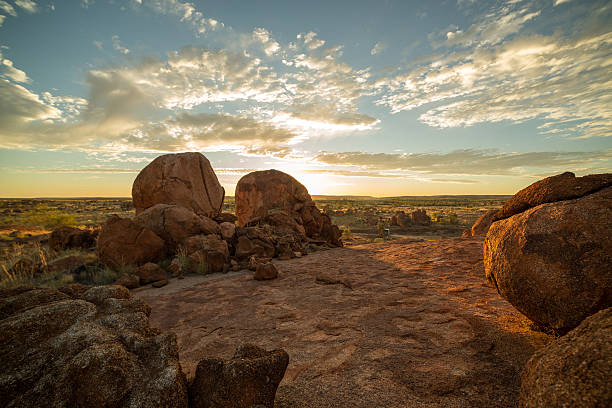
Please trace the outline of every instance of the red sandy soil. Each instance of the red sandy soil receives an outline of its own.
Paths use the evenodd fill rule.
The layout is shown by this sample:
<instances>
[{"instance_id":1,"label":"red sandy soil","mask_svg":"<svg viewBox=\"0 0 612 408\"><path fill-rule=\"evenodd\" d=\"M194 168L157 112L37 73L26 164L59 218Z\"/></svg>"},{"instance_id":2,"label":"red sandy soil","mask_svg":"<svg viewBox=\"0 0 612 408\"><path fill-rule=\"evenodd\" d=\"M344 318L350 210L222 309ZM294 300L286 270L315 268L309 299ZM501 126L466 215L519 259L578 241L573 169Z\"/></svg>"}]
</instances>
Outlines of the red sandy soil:
<instances>
[{"instance_id":1,"label":"red sandy soil","mask_svg":"<svg viewBox=\"0 0 612 408\"><path fill-rule=\"evenodd\" d=\"M175 280L162 289L141 289L135 293L152 305L151 324L177 333L181 362L188 376L193 376L197 362L203 357L230 358L239 343L250 342L268 349L283 348L290 354L289 366L277 392L276 407L513 407L517 405L521 370L534 351L552 340L551 336L533 330L527 320L505 301L485 279L482 262L482 237L421 242L395 241L322 251L297 259L276 262L280 272L279 278L271 281L254 281L250 272Z\"/></svg>"}]
</instances>

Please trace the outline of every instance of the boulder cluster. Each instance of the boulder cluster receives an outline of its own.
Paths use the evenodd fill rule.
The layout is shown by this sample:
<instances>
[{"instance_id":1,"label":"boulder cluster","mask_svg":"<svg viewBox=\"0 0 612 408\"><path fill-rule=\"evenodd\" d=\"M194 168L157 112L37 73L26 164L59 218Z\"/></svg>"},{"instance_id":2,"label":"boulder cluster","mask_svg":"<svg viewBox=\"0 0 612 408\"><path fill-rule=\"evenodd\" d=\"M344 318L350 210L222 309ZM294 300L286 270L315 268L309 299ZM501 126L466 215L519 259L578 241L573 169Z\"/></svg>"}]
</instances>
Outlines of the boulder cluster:
<instances>
[{"instance_id":1,"label":"boulder cluster","mask_svg":"<svg viewBox=\"0 0 612 408\"><path fill-rule=\"evenodd\" d=\"M610 385L612 372L612 233L612 174L599 174L577 177L572 173L563 173L539 181L518 192L498 211L494 214L483 245L485 273L501 295L521 312L538 325L565 335L534 354L523 371L520 407L582 406L591 407L612 405L612 393Z\"/></svg>"},{"instance_id":2,"label":"boulder cluster","mask_svg":"<svg viewBox=\"0 0 612 408\"><path fill-rule=\"evenodd\" d=\"M150 307L140 300L132 297L128 289L120 285L92 287L74 284L58 290L26 287L0 290L0 398L3 407L139 407L144 408L165 407L169 408L194 407L273 407L276 390L284 375L288 362L288 354L283 350L267 351L252 345L240 345L233 359L227 362L217 359L207 358L200 361L194 379L188 383L180 365L176 336L172 333L164 333L149 325Z\"/></svg>"},{"instance_id":3,"label":"boulder cluster","mask_svg":"<svg viewBox=\"0 0 612 408\"><path fill-rule=\"evenodd\" d=\"M248 174L239 181L236 188L236 215L221 212L225 194L208 160L201 153L183 153L160 156L143 169L134 182L132 193L136 214L133 219L116 217L109 218L101 229L97 242L97 252L100 262L115 268L131 266L140 283L131 276L122 277L117 283L135 285L165 280L167 275L156 263L166 259L172 260L168 271L175 277L187 272L208 273L245 269L256 270L258 265L268 263L272 258L287 259L301 256L316 248L342 246L340 229L332 224L330 218L318 210L305 187L292 177L277 170L259 171ZM274 275L270 271L265 276ZM272 264L267 270L274 269Z\"/></svg>"},{"instance_id":4,"label":"boulder cluster","mask_svg":"<svg viewBox=\"0 0 612 408\"><path fill-rule=\"evenodd\" d=\"M406 227L411 224L416 225L428 225L432 223L431 219L424 209L418 209L407 214L403 211L398 211L391 217L390 221L390 225L393 226Z\"/></svg>"}]
</instances>

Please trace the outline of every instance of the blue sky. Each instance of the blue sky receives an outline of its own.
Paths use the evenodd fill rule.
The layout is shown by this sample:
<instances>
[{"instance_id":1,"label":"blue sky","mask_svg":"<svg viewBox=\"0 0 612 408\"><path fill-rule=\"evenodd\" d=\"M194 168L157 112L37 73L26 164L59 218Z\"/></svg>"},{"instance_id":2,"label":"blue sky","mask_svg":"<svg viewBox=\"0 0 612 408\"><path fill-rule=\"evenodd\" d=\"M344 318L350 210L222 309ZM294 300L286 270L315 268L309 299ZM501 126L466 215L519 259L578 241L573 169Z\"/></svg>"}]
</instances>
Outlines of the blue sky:
<instances>
[{"instance_id":1,"label":"blue sky","mask_svg":"<svg viewBox=\"0 0 612 408\"><path fill-rule=\"evenodd\" d=\"M1 0L0 5L0 186L3 197L50 196L129 196L134 177L150 160L163 153L196 150L207 155L230 196L239 177L255 169L278 168L295 176L315 194L404 195L455 194L510 194L539 178L564 171L586 174L612 170L612 4L608 1L549 0L475 1L257 1L191 2L174 0L84 1Z\"/></svg>"}]
</instances>

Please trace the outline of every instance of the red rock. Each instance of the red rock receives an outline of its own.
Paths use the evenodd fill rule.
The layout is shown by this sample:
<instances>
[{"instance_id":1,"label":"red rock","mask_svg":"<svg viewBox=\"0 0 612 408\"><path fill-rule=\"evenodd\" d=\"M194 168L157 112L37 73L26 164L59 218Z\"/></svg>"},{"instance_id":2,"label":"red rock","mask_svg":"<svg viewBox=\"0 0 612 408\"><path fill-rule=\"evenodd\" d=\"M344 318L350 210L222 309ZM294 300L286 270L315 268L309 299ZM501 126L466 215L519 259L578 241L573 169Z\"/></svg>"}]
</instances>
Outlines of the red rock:
<instances>
[{"instance_id":1,"label":"red rock","mask_svg":"<svg viewBox=\"0 0 612 408\"><path fill-rule=\"evenodd\" d=\"M3 407L89 407L93 408L112 407L122 408L133 407L187 407L188 401L186 380L180 365L175 334L163 334L149 325L150 308L142 301L131 298L128 289L118 286L91 287L76 298L52 289L21 288L17 291L0 291L0 335L2 375L0 379L0 392Z\"/></svg>"},{"instance_id":2,"label":"red rock","mask_svg":"<svg viewBox=\"0 0 612 408\"><path fill-rule=\"evenodd\" d=\"M563 337L536 351L523 370L521 375L522 381L519 407L524 408L574 407L612 407L612 308L608 308L588 317L576 328Z\"/></svg>"},{"instance_id":3,"label":"red rock","mask_svg":"<svg viewBox=\"0 0 612 408\"><path fill-rule=\"evenodd\" d=\"M229 260L229 251L228 246L226 241L219 238L219 236L210 234L212 235L196 235L189 238L185 240L184 247L187 253L190 254L196 251L201 250L208 252L216 251L222 254L225 261Z\"/></svg>"},{"instance_id":4,"label":"red rock","mask_svg":"<svg viewBox=\"0 0 612 408\"><path fill-rule=\"evenodd\" d=\"M268 352L256 346L247 344L239 347L231 360L225 362L215 358L209 358L202 360L198 363L194 380L189 389L190 408L209 408L213 407L242 408L260 407L273 408L277 388L285 373L289 360L288 354L282 349L275 350Z\"/></svg>"},{"instance_id":5,"label":"red rock","mask_svg":"<svg viewBox=\"0 0 612 408\"><path fill-rule=\"evenodd\" d=\"M499 210L492 209L488 211L479 217L473 225L471 229L471 236L486 235L496 215Z\"/></svg>"},{"instance_id":6,"label":"red rock","mask_svg":"<svg viewBox=\"0 0 612 408\"><path fill-rule=\"evenodd\" d=\"M138 275L132 274L123 274L122 276L115 280L114 284L123 286L129 289L134 289L140 286L140 278Z\"/></svg>"},{"instance_id":7,"label":"red rock","mask_svg":"<svg viewBox=\"0 0 612 408\"><path fill-rule=\"evenodd\" d=\"M127 265L140 265L149 262L154 262L160 260L165 254L165 245L163 240L154 232L135 223L130 219L114 216L109 218L102 228L97 241L97 253L99 261L104 264L115 268Z\"/></svg>"},{"instance_id":8,"label":"red rock","mask_svg":"<svg viewBox=\"0 0 612 408\"><path fill-rule=\"evenodd\" d=\"M219 225L211 219L207 217L198 215L188 209L174 205L159 204L142 211L134 220L136 223L154 232L164 240L169 252L174 252L190 236L201 234L218 234L220 231Z\"/></svg>"},{"instance_id":9,"label":"red rock","mask_svg":"<svg viewBox=\"0 0 612 408\"><path fill-rule=\"evenodd\" d=\"M236 226L234 223L226 222L221 222L223 223L219 224L221 236L226 240L230 240L234 237Z\"/></svg>"},{"instance_id":10,"label":"red rock","mask_svg":"<svg viewBox=\"0 0 612 408\"><path fill-rule=\"evenodd\" d=\"M495 217L495 220L504 219L541 204L554 202L578 198L592 193L612 185L612 173L598 174L589 175L576 178L574 173L566 172L561 174L545 178L536 182L521 190L508 200Z\"/></svg>"},{"instance_id":11,"label":"red rock","mask_svg":"<svg viewBox=\"0 0 612 408\"><path fill-rule=\"evenodd\" d=\"M239 226L244 226L250 221L255 218L265 217L270 209L278 209L293 212L296 207L312 201L307 189L300 183L288 174L275 170L267 170L249 173L240 179L236 187L235 199L236 203L236 214Z\"/></svg>"},{"instance_id":12,"label":"red rock","mask_svg":"<svg viewBox=\"0 0 612 408\"><path fill-rule=\"evenodd\" d=\"M429 225L431 222L431 218L429 217L424 209L418 209L412 212L411 211L410 217L413 224L422 225Z\"/></svg>"},{"instance_id":13,"label":"red rock","mask_svg":"<svg viewBox=\"0 0 612 408\"><path fill-rule=\"evenodd\" d=\"M405 227L410 223L410 219L408 215L403 211L398 211L391 217L390 224L392 226L396 226Z\"/></svg>"},{"instance_id":14,"label":"red rock","mask_svg":"<svg viewBox=\"0 0 612 408\"><path fill-rule=\"evenodd\" d=\"M484 244L484 262L486 275L494 283L502 296L533 321L559 331L566 331L575 327L586 317L604 308L612 306L612 233L612 186L596 193L581 198L540 205L506 219L494 222L488 232Z\"/></svg>"},{"instance_id":15,"label":"red rock","mask_svg":"<svg viewBox=\"0 0 612 408\"><path fill-rule=\"evenodd\" d=\"M254 274L254 280L267 280L274 279L278 277L278 271L276 267L273 263L269 262L267 263L258 265Z\"/></svg>"},{"instance_id":16,"label":"red rock","mask_svg":"<svg viewBox=\"0 0 612 408\"><path fill-rule=\"evenodd\" d=\"M167 272L162 269L159 265L152 263L147 263L135 269L133 273L140 278L140 284L145 285L150 283L167 279Z\"/></svg>"},{"instance_id":17,"label":"red rock","mask_svg":"<svg viewBox=\"0 0 612 408\"><path fill-rule=\"evenodd\" d=\"M224 189L220 184L208 160L202 154L195 152L168 154L156 158L139 173L134 182L132 190L133 203L137 214L157 204L168 204L181 206L203 216L214 217L220 214L225 194Z\"/></svg>"},{"instance_id":18,"label":"red rock","mask_svg":"<svg viewBox=\"0 0 612 408\"><path fill-rule=\"evenodd\" d=\"M152 287L159 288L160 288L167 285L169 283L167 279L165 279L163 280L157 281L152 283Z\"/></svg>"}]
</instances>

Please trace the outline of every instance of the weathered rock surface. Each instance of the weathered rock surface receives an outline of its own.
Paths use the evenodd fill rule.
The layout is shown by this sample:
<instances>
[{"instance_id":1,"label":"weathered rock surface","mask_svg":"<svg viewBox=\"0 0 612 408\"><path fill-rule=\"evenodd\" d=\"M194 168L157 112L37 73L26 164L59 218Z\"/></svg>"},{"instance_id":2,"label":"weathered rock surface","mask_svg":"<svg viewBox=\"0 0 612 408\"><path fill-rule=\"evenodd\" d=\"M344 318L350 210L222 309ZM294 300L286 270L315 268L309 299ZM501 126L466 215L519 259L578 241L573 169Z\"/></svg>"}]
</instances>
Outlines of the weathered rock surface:
<instances>
[{"instance_id":1,"label":"weathered rock surface","mask_svg":"<svg viewBox=\"0 0 612 408\"><path fill-rule=\"evenodd\" d=\"M493 223L486 237L484 245L484 259L486 275L497 287L500 294L533 321L556 330L566 331L575 327L586 317L602 309L612 306L612 216L612 186L596 193L577 199L540 205L506 219Z\"/></svg>"},{"instance_id":2,"label":"weathered rock surface","mask_svg":"<svg viewBox=\"0 0 612 408\"><path fill-rule=\"evenodd\" d=\"M140 286L140 278L138 275L125 273L117 279L115 280L114 284L123 286L129 289L134 289Z\"/></svg>"},{"instance_id":3,"label":"weathered rock surface","mask_svg":"<svg viewBox=\"0 0 612 408\"><path fill-rule=\"evenodd\" d=\"M410 222L410 217L403 211L398 211L391 217L390 224L391 226L395 226L406 227Z\"/></svg>"},{"instance_id":4,"label":"weathered rock surface","mask_svg":"<svg viewBox=\"0 0 612 408\"><path fill-rule=\"evenodd\" d=\"M106 221L101 230L97 242L97 253L99 261L104 264L113 267L120 267L126 265L140 265L149 262L155 262L161 259L165 254L165 245L163 240L156 234L152 231L137 224L130 219L113 216Z\"/></svg>"},{"instance_id":5,"label":"weathered rock surface","mask_svg":"<svg viewBox=\"0 0 612 408\"><path fill-rule=\"evenodd\" d=\"M201 234L217 234L221 231L219 225L211 219L205 216L200 216L188 209L177 205L158 204L141 212L134 220L138 224L154 232L165 241L167 247L169 252L174 252L190 236Z\"/></svg>"},{"instance_id":6,"label":"weathered rock surface","mask_svg":"<svg viewBox=\"0 0 612 408\"><path fill-rule=\"evenodd\" d=\"M370 407L416 408L471 407L505 408L517 406L520 392L520 371L536 349L551 340L552 336L530 329L530 322L498 294L493 285L483 279L481 237L418 242L394 241L314 252L305 257L282 262L282 272L277 279L261 283L252 279L252 272L245 271L215 276L189 276L159 289L138 288L136 294L152 306L151 324L177 332L181 364L189 378L193 378L198 362L205 356L227 361L245 339L266 349L282 348L290 355L290 363L276 393L275 408ZM317 279L323 271L327 282L339 281L351 284L322 284Z\"/></svg>"},{"instance_id":7,"label":"weathered rock surface","mask_svg":"<svg viewBox=\"0 0 612 408\"><path fill-rule=\"evenodd\" d=\"M264 170L250 173L241 178L236 187L235 199L236 201L236 214L239 226L245 226L249 221L266 216L269 209L277 209L289 212L299 211L305 204L311 202L312 200L306 188L294 178L287 174L277 170Z\"/></svg>"},{"instance_id":8,"label":"weathered rock surface","mask_svg":"<svg viewBox=\"0 0 612 408\"><path fill-rule=\"evenodd\" d=\"M612 173L600 174L594 174L576 178L574 173L566 172L561 174L545 178L536 182L521 190L508 200L503 207L495 216L495 220L504 219L512 216L544 203L549 203L582 197L612 185Z\"/></svg>"},{"instance_id":9,"label":"weathered rock surface","mask_svg":"<svg viewBox=\"0 0 612 408\"><path fill-rule=\"evenodd\" d=\"M74 248L81 248L86 249L95 247L96 243L96 238L98 234L99 230L95 229L94 230L74 228L74 227L63 226L56 229L50 234L48 244L50 248L57 251Z\"/></svg>"},{"instance_id":10,"label":"weathered rock surface","mask_svg":"<svg viewBox=\"0 0 612 408\"><path fill-rule=\"evenodd\" d=\"M612 406L612 308L608 308L584 320L579 326L562 337L536 352L526 365L522 373L522 381L520 403L520 408L576 407L591 408Z\"/></svg>"},{"instance_id":11,"label":"weathered rock surface","mask_svg":"<svg viewBox=\"0 0 612 408\"><path fill-rule=\"evenodd\" d=\"M0 291L0 397L4 407L187 407L186 381L180 367L175 334L162 333L149 327L150 308L140 300L131 298L128 290L120 285L88 288L78 299L55 290L39 288L22 288Z\"/></svg>"},{"instance_id":12,"label":"weathered rock surface","mask_svg":"<svg viewBox=\"0 0 612 408\"><path fill-rule=\"evenodd\" d=\"M278 271L276 267L273 263L270 262L266 263L262 263L257 265L253 278L260 281L263 280L267 280L274 279L278 277Z\"/></svg>"},{"instance_id":13,"label":"weathered rock surface","mask_svg":"<svg viewBox=\"0 0 612 408\"><path fill-rule=\"evenodd\" d=\"M492 209L488 211L479 217L473 225L471 229L471 236L475 236L486 235L491 225L495 218L495 217L499 210Z\"/></svg>"},{"instance_id":14,"label":"weathered rock surface","mask_svg":"<svg viewBox=\"0 0 612 408\"><path fill-rule=\"evenodd\" d=\"M219 224L221 236L226 240L230 240L234 237L236 226L234 223L228 222L223 222Z\"/></svg>"},{"instance_id":15,"label":"weathered rock surface","mask_svg":"<svg viewBox=\"0 0 612 408\"><path fill-rule=\"evenodd\" d=\"M268 170L250 173L240 179L236 187L236 212L239 226L270 225L274 227L275 234L280 236L290 234L324 241L333 246L342 246L341 237L341 232L338 227L332 224L329 216L320 212L304 186L288 174L275 170Z\"/></svg>"},{"instance_id":16,"label":"weathered rock surface","mask_svg":"<svg viewBox=\"0 0 612 408\"><path fill-rule=\"evenodd\" d=\"M225 193L217 178L208 160L202 154L195 152L168 154L156 158L139 173L134 182L132 190L133 203L137 214L157 204L166 204L177 205L188 209L199 215L203 215L211 218L220 214L224 199Z\"/></svg>"},{"instance_id":17,"label":"weathered rock surface","mask_svg":"<svg viewBox=\"0 0 612 408\"><path fill-rule=\"evenodd\" d=\"M275 350L269 352L257 346L246 344L238 347L234 356L231 360L225 362L215 358L209 358L200 361L196 369L195 377L189 388L190 408L245 408L258 407L273 408L277 388L285 373L289 360L288 354L283 349Z\"/></svg>"},{"instance_id":18,"label":"weathered rock surface","mask_svg":"<svg viewBox=\"0 0 612 408\"><path fill-rule=\"evenodd\" d=\"M145 285L150 283L167 279L168 276L166 271L165 271L158 265L154 263L147 263L139 267L134 270L133 274L139 277L140 284Z\"/></svg>"}]
</instances>

